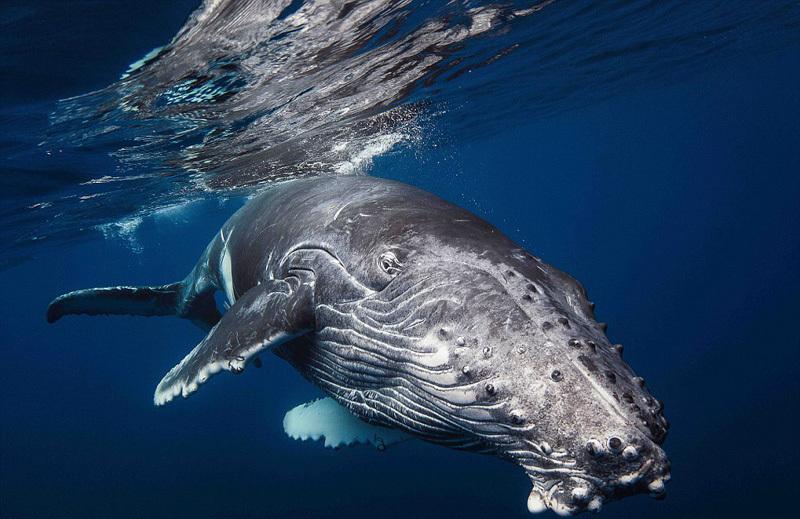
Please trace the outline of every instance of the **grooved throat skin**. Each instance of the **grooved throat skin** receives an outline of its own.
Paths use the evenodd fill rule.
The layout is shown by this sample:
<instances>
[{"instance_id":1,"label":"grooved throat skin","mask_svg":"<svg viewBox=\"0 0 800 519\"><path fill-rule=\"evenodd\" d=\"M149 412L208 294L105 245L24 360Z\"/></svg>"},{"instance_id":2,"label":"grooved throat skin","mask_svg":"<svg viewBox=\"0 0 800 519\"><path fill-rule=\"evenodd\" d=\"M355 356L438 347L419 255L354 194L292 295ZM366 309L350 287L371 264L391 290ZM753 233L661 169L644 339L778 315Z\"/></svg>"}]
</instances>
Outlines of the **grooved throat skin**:
<instances>
[{"instance_id":1,"label":"grooved throat skin","mask_svg":"<svg viewBox=\"0 0 800 519\"><path fill-rule=\"evenodd\" d=\"M550 509L562 515L598 509L606 502L640 492L662 497L670 465L662 448L668 425L661 405L622 358L622 346L611 344L593 314L593 306L579 282L528 253L481 219L428 193L400 183L365 177L303 179L274 187L247 204L223 226L185 281L162 287L118 287L77 291L54 300L47 318L53 320L70 313L133 313L143 315L178 314L210 330L208 336L160 381L154 401L159 405L190 395L218 371L240 372L262 350L271 349L362 422L443 446L502 457L523 468L533 487L526 503L531 513ZM301 418L319 408L340 418L329 402L295 409L287 421L294 437L303 437ZM215 291L225 292L231 307L223 316L208 308ZM316 432L325 426L314 421Z\"/></svg>"}]
</instances>

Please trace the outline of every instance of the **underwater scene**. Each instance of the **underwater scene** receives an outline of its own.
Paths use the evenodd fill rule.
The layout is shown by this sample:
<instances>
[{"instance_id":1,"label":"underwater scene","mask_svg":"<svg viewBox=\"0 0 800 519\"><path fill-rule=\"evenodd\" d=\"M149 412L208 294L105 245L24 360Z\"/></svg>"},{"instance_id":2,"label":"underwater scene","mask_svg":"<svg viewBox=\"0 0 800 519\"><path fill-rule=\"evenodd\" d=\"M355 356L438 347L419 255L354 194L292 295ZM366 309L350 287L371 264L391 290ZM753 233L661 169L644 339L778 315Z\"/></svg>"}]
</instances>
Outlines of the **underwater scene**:
<instances>
[{"instance_id":1,"label":"underwater scene","mask_svg":"<svg viewBox=\"0 0 800 519\"><path fill-rule=\"evenodd\" d=\"M790 514L797 487L800 368L800 3L791 0L447 1L397 0L6 0L0 4L0 268L0 518L516 518L599 513L604 518L773 517Z\"/></svg>"}]
</instances>

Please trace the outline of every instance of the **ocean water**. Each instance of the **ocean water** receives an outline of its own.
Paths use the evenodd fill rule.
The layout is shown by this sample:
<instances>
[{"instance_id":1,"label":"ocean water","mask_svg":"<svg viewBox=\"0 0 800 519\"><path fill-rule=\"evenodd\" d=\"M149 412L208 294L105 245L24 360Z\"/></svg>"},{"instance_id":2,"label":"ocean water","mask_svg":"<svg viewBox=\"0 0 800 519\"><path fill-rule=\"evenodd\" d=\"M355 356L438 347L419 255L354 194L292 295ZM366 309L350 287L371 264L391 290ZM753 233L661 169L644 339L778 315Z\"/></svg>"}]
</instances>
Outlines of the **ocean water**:
<instances>
[{"instance_id":1,"label":"ocean water","mask_svg":"<svg viewBox=\"0 0 800 519\"><path fill-rule=\"evenodd\" d=\"M664 403L672 426L665 447L673 466L665 501L635 496L604 506L603 517L757 517L790 514L797 487L800 342L800 223L800 6L794 1L594 2L218 2L24 1L8 0L0 8L0 328L0 517L320 517L525 517L530 482L518 467L495 458L453 451L420 442L406 442L382 452L365 446L336 450L287 438L281 429L284 412L321 394L278 358L263 356L264 366L235 377L222 374L191 398L157 409L151 401L156 382L203 337L190 323L173 318L73 317L48 326L43 314L50 299L71 289L119 284L162 284L183 278L224 221L254 193L270 184L313 175L367 174L409 182L474 211L549 263L575 276L587 289L612 341L624 344L626 360Z\"/></svg>"}]
</instances>

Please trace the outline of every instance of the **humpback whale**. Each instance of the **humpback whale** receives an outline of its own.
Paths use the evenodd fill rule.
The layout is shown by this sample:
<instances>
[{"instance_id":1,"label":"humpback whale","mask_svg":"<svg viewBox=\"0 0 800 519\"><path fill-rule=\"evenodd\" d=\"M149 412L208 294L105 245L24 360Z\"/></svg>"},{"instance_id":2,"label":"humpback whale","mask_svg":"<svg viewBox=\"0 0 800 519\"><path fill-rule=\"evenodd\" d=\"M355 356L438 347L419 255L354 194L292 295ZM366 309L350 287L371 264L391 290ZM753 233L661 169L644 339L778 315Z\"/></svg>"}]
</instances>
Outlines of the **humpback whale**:
<instances>
[{"instance_id":1,"label":"humpback whale","mask_svg":"<svg viewBox=\"0 0 800 519\"><path fill-rule=\"evenodd\" d=\"M287 412L283 427L292 438L324 438L327 446L369 442L380 448L411 437L453 448L498 456L521 466L533 485L526 504L532 513L549 509L564 515L600 509L603 503L641 492L662 498L671 469L662 445L668 428L661 404L622 358L622 347L609 342L583 287L576 280L529 253L477 216L413 186L378 178L354 176L297 180L274 186L247 203L223 225L185 280L161 286L96 288L72 292L56 298L46 310L51 323L68 314L178 315L208 330L208 335L159 382L153 398L157 406L194 393L218 371L240 372L265 349L286 360L327 396ZM229 307L221 313L214 300L215 291L223 291Z\"/></svg>"}]
</instances>

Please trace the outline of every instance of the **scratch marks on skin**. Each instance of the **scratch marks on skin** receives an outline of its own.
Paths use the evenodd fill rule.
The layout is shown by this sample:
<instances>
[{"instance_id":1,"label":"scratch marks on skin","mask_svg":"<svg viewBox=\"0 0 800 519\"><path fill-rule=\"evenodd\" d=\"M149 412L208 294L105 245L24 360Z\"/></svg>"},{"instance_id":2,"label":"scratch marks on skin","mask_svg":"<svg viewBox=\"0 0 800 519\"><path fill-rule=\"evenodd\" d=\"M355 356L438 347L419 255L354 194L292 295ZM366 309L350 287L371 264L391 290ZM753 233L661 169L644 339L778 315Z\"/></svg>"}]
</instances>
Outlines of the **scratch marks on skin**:
<instances>
[{"instance_id":1,"label":"scratch marks on skin","mask_svg":"<svg viewBox=\"0 0 800 519\"><path fill-rule=\"evenodd\" d=\"M267 275L269 280L274 280L274 275L273 270L275 270L271 268L272 264L272 259L275 251L274 250L270 250L270 252L266 262L265 263L265 271Z\"/></svg>"},{"instance_id":2,"label":"scratch marks on skin","mask_svg":"<svg viewBox=\"0 0 800 519\"><path fill-rule=\"evenodd\" d=\"M594 377L587 373L584 367L578 363L573 361L572 363L580 374L586 379L600 397L599 401L611 414L616 416L622 420L625 424L626 419L607 390L597 383Z\"/></svg>"},{"instance_id":3,"label":"scratch marks on skin","mask_svg":"<svg viewBox=\"0 0 800 519\"><path fill-rule=\"evenodd\" d=\"M408 332L413 329L420 325L424 324L426 321L426 319L418 318L413 321L402 329L403 332Z\"/></svg>"},{"instance_id":4,"label":"scratch marks on skin","mask_svg":"<svg viewBox=\"0 0 800 519\"><path fill-rule=\"evenodd\" d=\"M329 225L336 221L340 215L343 210L351 204L353 203L353 199L340 207L335 213L332 219L328 222L328 226Z\"/></svg>"},{"instance_id":5,"label":"scratch marks on skin","mask_svg":"<svg viewBox=\"0 0 800 519\"><path fill-rule=\"evenodd\" d=\"M339 207L335 212L330 220L326 223L326 227L330 226L338 220L344 210L357 200L350 200ZM359 217L365 218L374 216L373 214L369 214L360 212L353 217L347 218L346 221L347 224L351 224L355 222Z\"/></svg>"}]
</instances>

